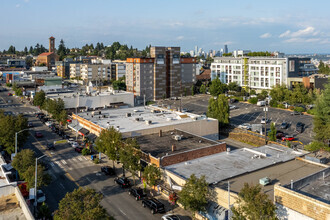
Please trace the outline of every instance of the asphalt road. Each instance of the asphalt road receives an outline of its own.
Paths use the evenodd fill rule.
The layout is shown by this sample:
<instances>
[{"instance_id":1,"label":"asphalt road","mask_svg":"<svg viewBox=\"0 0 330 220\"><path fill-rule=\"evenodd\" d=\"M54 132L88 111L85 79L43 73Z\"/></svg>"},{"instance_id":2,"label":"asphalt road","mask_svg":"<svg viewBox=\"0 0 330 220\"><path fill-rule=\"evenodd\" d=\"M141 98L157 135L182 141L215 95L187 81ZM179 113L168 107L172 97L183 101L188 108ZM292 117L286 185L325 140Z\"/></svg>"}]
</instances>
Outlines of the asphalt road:
<instances>
[{"instance_id":1,"label":"asphalt road","mask_svg":"<svg viewBox=\"0 0 330 220\"><path fill-rule=\"evenodd\" d=\"M112 163L105 164L103 163L97 165L90 161L89 157L85 157L78 153L67 143L56 145L56 149L53 151L46 150L46 144L63 139L54 133L47 127L34 117L34 113L39 110L29 104L23 105L18 97L8 96L8 91L5 92L0 92L0 107L7 112L9 111L15 114L23 113L34 126L31 130L30 134L23 148L27 148L31 149L35 152L37 157L47 155L40 160L48 164L49 169L46 171L51 175L52 179L51 184L42 188L46 195L46 201L52 212L56 210L60 201L64 197L67 192L71 192L79 186L94 188L97 191L102 193L104 197L101 203L108 213L113 216L118 220L141 219L160 219L163 214L158 214L152 215L149 209L143 208L141 202L136 200L128 194L127 190L121 189L118 185L114 183L114 177L105 176L100 170L101 166L108 165L112 166ZM33 135L35 131L39 131L43 134L43 138L37 138ZM166 206L169 212L169 206L168 202L163 200ZM191 219L184 215L182 219ZM122 173L120 168L116 173ZM8 104L6 101L13 100Z\"/></svg>"},{"instance_id":2,"label":"asphalt road","mask_svg":"<svg viewBox=\"0 0 330 220\"><path fill-rule=\"evenodd\" d=\"M291 111L268 107L267 117L272 121L270 122L275 122L277 129L283 131L285 134L292 135L296 138L296 140L300 141L304 144L308 144L312 141L313 133L313 121L312 116L306 115L291 115ZM241 102L237 102L230 105L235 105L237 109L230 110L230 124L237 126L244 123L256 124L260 124L262 118L265 114L263 111L263 107L259 107L256 105ZM160 100L157 104L166 106L172 109L180 109L180 102L183 109L187 109L189 112L197 114L203 114L207 112L208 101L212 97L209 95L197 95L193 96L183 97L181 101L179 100ZM297 122L301 122L305 124L305 129L303 133L299 134L295 132L295 127ZM289 127L286 129L280 129L280 123L285 122L289 123ZM268 123L267 128L271 127Z\"/></svg>"}]
</instances>

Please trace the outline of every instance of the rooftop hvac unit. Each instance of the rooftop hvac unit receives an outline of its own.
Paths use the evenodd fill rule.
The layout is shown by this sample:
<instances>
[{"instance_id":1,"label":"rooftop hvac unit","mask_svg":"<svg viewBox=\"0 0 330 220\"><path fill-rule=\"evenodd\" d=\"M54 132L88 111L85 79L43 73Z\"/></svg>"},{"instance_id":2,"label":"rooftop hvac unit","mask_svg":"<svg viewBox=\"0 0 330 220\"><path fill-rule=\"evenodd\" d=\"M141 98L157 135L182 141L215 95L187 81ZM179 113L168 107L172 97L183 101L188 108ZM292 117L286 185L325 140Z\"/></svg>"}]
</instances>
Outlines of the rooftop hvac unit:
<instances>
[{"instance_id":1,"label":"rooftop hvac unit","mask_svg":"<svg viewBox=\"0 0 330 220\"><path fill-rule=\"evenodd\" d=\"M165 119L168 121L171 121L172 119L173 118L169 117Z\"/></svg>"},{"instance_id":2,"label":"rooftop hvac unit","mask_svg":"<svg viewBox=\"0 0 330 220\"><path fill-rule=\"evenodd\" d=\"M131 113L126 113L126 117L131 117Z\"/></svg>"},{"instance_id":3,"label":"rooftop hvac unit","mask_svg":"<svg viewBox=\"0 0 330 220\"><path fill-rule=\"evenodd\" d=\"M145 120L145 123L148 125L152 124L152 121L150 120Z\"/></svg>"},{"instance_id":4,"label":"rooftop hvac unit","mask_svg":"<svg viewBox=\"0 0 330 220\"><path fill-rule=\"evenodd\" d=\"M174 135L173 138L178 141L179 141L183 138L179 135Z\"/></svg>"},{"instance_id":5,"label":"rooftop hvac unit","mask_svg":"<svg viewBox=\"0 0 330 220\"><path fill-rule=\"evenodd\" d=\"M134 119L137 121L142 121L144 119L142 117L138 117Z\"/></svg>"}]
</instances>

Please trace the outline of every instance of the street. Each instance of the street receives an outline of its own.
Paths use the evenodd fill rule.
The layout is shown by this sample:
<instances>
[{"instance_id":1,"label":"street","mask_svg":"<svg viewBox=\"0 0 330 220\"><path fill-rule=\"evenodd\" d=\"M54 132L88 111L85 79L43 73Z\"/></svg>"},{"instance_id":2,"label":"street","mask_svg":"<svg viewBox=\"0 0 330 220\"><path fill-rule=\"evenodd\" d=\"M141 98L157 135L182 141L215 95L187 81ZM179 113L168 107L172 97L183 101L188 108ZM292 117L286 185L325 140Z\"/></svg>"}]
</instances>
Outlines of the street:
<instances>
[{"instance_id":1,"label":"street","mask_svg":"<svg viewBox=\"0 0 330 220\"><path fill-rule=\"evenodd\" d=\"M101 166L107 165L112 166L112 162L108 161L103 154L102 159L103 163L95 164L90 160L90 156L83 156L79 153L75 152L69 143L55 144L55 150L46 150L46 145L55 141L62 140L62 138L53 132L38 119L33 114L39 110L31 105L18 102L19 97L8 96L8 91L5 92L0 92L1 108L7 112L11 112L16 115L20 113L24 114L33 125L30 131L30 135L27 140L23 148L27 149L32 149L35 153L37 157L46 155L41 162L48 164L48 168L47 172L51 175L52 181L50 185L42 188L46 195L46 201L52 212L58 209L58 204L67 192L71 192L76 188L80 186L93 188L98 192L102 193L104 197L101 203L108 213L119 220L138 219L160 219L163 214L151 214L149 209L143 208L141 201L137 201L128 194L127 190L119 187L114 181L114 177L109 177L100 171ZM170 211L169 203L161 198L156 197L166 205L166 211ZM37 138L33 135L35 131L39 131L43 134L43 138ZM116 174L121 174L122 170L120 167ZM8 100L13 100L9 105L5 104ZM181 216L181 219L190 219L189 217ZM75 136L72 133L71 137Z\"/></svg>"}]
</instances>

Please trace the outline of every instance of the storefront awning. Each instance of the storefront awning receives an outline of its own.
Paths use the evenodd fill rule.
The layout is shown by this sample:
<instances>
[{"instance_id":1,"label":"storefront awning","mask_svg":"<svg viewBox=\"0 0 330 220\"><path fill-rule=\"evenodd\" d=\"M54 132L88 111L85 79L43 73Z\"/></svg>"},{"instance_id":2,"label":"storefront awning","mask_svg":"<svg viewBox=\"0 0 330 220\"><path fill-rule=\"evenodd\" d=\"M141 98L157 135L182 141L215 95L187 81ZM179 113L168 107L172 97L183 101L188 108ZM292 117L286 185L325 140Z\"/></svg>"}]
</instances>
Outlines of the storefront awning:
<instances>
[{"instance_id":1,"label":"storefront awning","mask_svg":"<svg viewBox=\"0 0 330 220\"><path fill-rule=\"evenodd\" d=\"M71 124L68 125L69 128L77 132L78 131L79 131L84 127L81 126L77 120L73 120Z\"/></svg>"}]
</instances>

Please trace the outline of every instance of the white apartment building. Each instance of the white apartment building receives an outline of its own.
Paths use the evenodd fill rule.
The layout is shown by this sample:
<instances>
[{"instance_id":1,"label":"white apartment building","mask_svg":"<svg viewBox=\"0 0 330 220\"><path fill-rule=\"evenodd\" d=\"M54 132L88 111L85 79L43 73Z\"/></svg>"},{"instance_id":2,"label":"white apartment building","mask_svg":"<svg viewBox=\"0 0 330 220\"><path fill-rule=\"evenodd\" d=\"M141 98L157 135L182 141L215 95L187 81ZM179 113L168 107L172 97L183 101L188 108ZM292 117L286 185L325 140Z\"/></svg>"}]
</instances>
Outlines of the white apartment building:
<instances>
[{"instance_id":1,"label":"white apartment building","mask_svg":"<svg viewBox=\"0 0 330 220\"><path fill-rule=\"evenodd\" d=\"M80 77L80 64L70 64L70 79Z\"/></svg>"},{"instance_id":2,"label":"white apartment building","mask_svg":"<svg viewBox=\"0 0 330 220\"><path fill-rule=\"evenodd\" d=\"M238 58L230 57L217 57L211 65L211 78L212 80L218 77L222 82L227 84L231 82L235 82L242 87L247 86L253 89L261 90L264 89L270 89L276 85L287 84L288 70L287 66L288 64L288 58L276 58L254 57L242 57Z\"/></svg>"}]
</instances>

